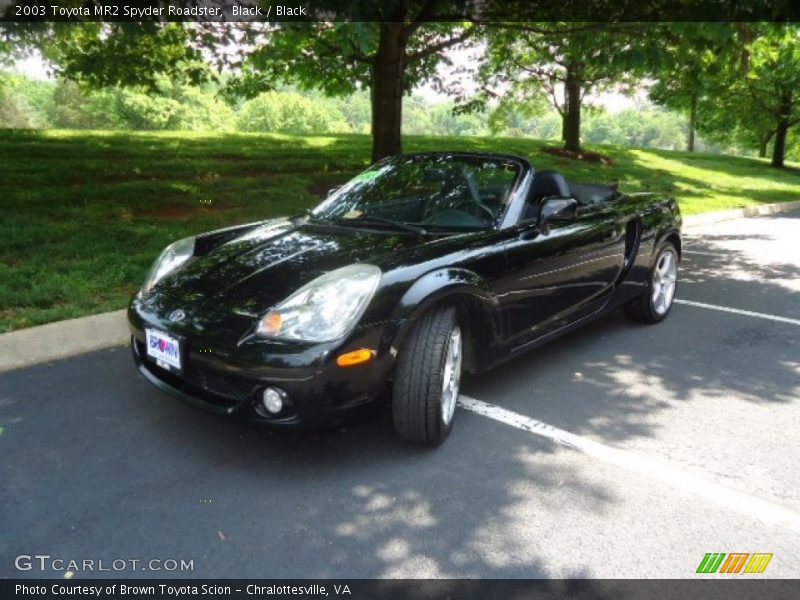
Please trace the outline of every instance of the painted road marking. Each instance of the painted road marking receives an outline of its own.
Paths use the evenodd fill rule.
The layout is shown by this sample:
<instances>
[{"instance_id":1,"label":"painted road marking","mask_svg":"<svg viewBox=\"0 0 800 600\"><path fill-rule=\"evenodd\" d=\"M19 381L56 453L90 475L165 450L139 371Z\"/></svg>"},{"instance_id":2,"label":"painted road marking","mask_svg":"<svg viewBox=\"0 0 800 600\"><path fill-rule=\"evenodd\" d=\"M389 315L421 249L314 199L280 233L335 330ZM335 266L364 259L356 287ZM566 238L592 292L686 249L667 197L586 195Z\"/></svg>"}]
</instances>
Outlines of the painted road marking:
<instances>
[{"instance_id":1,"label":"painted road marking","mask_svg":"<svg viewBox=\"0 0 800 600\"><path fill-rule=\"evenodd\" d=\"M728 257L728 255L721 253L717 253L700 251L686 250L682 250L682 254L690 254L707 256L716 257Z\"/></svg>"},{"instance_id":2,"label":"painted road marking","mask_svg":"<svg viewBox=\"0 0 800 600\"><path fill-rule=\"evenodd\" d=\"M710 304L682 299L675 299L673 303L724 312L763 319L800 326L800 320L796 319L763 313Z\"/></svg>"},{"instance_id":3,"label":"painted road marking","mask_svg":"<svg viewBox=\"0 0 800 600\"><path fill-rule=\"evenodd\" d=\"M765 499L718 484L691 473L677 469L669 465L629 451L621 450L558 428L537 420L486 402L462 395L459 399L459 405L472 412L568 447L606 463L669 485L674 488L690 493L750 518L756 518L764 522L784 525L800 534L800 513Z\"/></svg>"}]
</instances>

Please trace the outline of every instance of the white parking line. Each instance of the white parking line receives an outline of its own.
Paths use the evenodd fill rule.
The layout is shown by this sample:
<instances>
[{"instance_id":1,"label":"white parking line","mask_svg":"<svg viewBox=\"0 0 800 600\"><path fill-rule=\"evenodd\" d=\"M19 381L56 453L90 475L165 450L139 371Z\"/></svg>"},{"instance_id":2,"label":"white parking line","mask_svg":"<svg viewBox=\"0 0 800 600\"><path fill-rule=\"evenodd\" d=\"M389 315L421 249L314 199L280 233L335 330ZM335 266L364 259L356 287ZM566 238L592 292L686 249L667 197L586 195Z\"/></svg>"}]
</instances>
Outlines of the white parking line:
<instances>
[{"instance_id":1,"label":"white parking line","mask_svg":"<svg viewBox=\"0 0 800 600\"><path fill-rule=\"evenodd\" d=\"M680 253L685 254L690 254L707 256L718 257L727 257L728 255L721 253L687 250L685 249Z\"/></svg>"},{"instance_id":2,"label":"white parking line","mask_svg":"<svg viewBox=\"0 0 800 600\"><path fill-rule=\"evenodd\" d=\"M673 303L724 312L763 319L800 326L800 320L796 319L763 313L716 305L682 299L675 299Z\"/></svg>"},{"instance_id":3,"label":"white parking line","mask_svg":"<svg viewBox=\"0 0 800 600\"><path fill-rule=\"evenodd\" d=\"M765 522L784 525L800 534L800 513L765 499L718 484L688 472L679 470L669 465L632 452L612 447L552 426L548 424L492 404L462 395L459 399L459 405L467 410L574 449L609 464L669 485L674 488L693 494L728 509Z\"/></svg>"}]
</instances>

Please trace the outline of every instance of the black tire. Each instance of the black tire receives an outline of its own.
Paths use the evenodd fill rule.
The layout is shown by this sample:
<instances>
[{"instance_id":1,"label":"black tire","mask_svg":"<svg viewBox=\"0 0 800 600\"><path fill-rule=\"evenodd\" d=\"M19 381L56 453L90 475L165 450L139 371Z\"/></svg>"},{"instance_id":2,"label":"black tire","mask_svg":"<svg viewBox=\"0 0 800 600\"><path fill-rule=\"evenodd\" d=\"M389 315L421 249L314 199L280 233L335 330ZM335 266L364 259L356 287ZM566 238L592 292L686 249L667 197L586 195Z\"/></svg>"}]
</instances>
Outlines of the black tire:
<instances>
[{"instance_id":1,"label":"black tire","mask_svg":"<svg viewBox=\"0 0 800 600\"><path fill-rule=\"evenodd\" d=\"M452 335L459 335L459 357L457 369L456 398L461 369L460 357L463 352L463 337L458 323L457 312L452 306L431 310L422 316L409 335L399 355L396 367L393 387L392 408L394 428L398 435L409 441L432 446L441 444L452 429L453 419L452 411L448 422L443 416L443 387L446 370L445 366Z\"/></svg>"},{"instance_id":2,"label":"black tire","mask_svg":"<svg viewBox=\"0 0 800 600\"><path fill-rule=\"evenodd\" d=\"M673 242L667 241L660 245L654 261L648 274L647 285L641 296L631 301L623 307L625 314L634 321L646 324L655 324L664 320L672 309L674 295L677 288L679 269L679 257L677 249ZM675 267L675 287L672 293L672 297L664 310L657 307L653 297L655 288L658 284L656 275L658 268L666 254L671 254Z\"/></svg>"}]
</instances>

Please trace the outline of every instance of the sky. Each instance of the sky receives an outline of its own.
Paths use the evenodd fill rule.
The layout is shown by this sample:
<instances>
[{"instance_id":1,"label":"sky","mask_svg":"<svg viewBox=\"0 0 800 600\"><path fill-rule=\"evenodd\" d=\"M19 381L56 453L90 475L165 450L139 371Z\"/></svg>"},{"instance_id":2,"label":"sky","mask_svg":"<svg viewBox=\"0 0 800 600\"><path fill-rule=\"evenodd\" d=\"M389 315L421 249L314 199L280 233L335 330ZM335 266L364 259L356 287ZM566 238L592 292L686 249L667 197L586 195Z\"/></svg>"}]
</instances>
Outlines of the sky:
<instances>
[{"instance_id":1,"label":"sky","mask_svg":"<svg viewBox=\"0 0 800 600\"><path fill-rule=\"evenodd\" d=\"M40 80L45 79L49 79L43 62L40 55L37 52L36 55L27 58L23 60L16 61L14 65L15 70L24 74L30 78Z\"/></svg>"}]
</instances>

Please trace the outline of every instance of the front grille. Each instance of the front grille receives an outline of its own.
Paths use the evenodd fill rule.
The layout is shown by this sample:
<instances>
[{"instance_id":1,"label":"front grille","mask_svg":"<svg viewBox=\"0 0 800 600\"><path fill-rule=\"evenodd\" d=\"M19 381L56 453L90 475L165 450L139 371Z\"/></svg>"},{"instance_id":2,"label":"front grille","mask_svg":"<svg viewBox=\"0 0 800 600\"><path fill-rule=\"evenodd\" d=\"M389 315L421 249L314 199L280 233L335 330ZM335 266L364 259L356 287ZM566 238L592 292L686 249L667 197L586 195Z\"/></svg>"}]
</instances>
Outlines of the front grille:
<instances>
[{"instance_id":1,"label":"front grille","mask_svg":"<svg viewBox=\"0 0 800 600\"><path fill-rule=\"evenodd\" d=\"M224 397L232 400L241 401L251 396L255 385L251 382L210 370L193 367L188 367L185 372L183 377L188 383L202 387L206 391L212 394Z\"/></svg>"},{"instance_id":2,"label":"front grille","mask_svg":"<svg viewBox=\"0 0 800 600\"><path fill-rule=\"evenodd\" d=\"M187 365L181 375L165 370L157 366L147 357L144 344L136 339L137 352L148 371L169 385L192 395L197 396L208 402L221 406L232 407L242 401L252 397L257 386L254 382L231 376L209 369Z\"/></svg>"}]
</instances>

